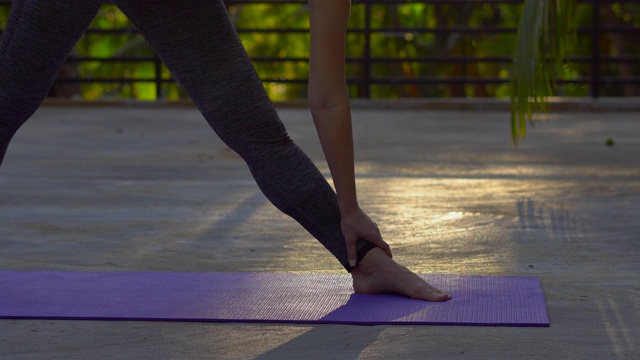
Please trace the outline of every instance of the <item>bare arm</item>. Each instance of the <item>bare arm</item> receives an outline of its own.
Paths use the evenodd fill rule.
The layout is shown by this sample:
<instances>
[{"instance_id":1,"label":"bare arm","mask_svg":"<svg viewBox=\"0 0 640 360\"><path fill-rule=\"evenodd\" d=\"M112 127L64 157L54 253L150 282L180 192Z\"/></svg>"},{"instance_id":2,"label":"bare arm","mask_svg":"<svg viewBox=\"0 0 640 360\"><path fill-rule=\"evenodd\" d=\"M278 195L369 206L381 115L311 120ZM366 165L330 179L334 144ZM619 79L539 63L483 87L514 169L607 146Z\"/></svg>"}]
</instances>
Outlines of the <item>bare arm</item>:
<instances>
[{"instance_id":1,"label":"bare arm","mask_svg":"<svg viewBox=\"0 0 640 360\"><path fill-rule=\"evenodd\" d=\"M308 94L309 104L325 155L329 164L338 196L340 209L344 211L352 210L358 207L354 178L353 165L354 161L350 107L345 78L345 37L350 8L350 0L309 0L309 4L311 20L311 45L309 87Z\"/></svg>"},{"instance_id":2,"label":"bare arm","mask_svg":"<svg viewBox=\"0 0 640 360\"><path fill-rule=\"evenodd\" d=\"M342 220L342 229L347 245L347 251L351 265L355 265L356 254L355 243L359 237L373 243L391 255L388 245L383 241L377 227L359 207L356 191L354 167L354 155L350 105L345 76L345 55L346 31L350 10L350 0L308 0L311 23L311 41L309 87L308 91L309 105L325 156L330 169L337 194Z\"/></svg>"}]
</instances>

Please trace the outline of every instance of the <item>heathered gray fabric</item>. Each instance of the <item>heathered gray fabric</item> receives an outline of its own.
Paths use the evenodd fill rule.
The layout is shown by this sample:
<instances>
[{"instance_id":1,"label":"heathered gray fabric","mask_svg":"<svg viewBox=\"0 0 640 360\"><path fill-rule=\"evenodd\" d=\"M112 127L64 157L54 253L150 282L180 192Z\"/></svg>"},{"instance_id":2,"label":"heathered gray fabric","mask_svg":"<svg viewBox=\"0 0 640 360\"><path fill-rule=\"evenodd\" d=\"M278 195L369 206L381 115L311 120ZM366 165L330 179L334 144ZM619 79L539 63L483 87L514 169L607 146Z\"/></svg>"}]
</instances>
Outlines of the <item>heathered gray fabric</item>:
<instances>
[{"instance_id":1,"label":"heathered gray fabric","mask_svg":"<svg viewBox=\"0 0 640 360\"><path fill-rule=\"evenodd\" d=\"M311 161L290 139L262 85L235 31L222 0L156 0L152 1L114 0L115 4L130 18L190 96L207 121L222 140L245 160L260 189L276 207L296 220L316 238L350 271L345 244L340 228L340 216L334 191ZM17 130L36 110L48 92L67 56L93 19L103 2L99 0L62 0L56 1L14 0L9 20L0 44L0 165L10 140ZM374 246L365 241L358 241L358 261Z\"/></svg>"},{"instance_id":2,"label":"heathered gray fabric","mask_svg":"<svg viewBox=\"0 0 640 360\"><path fill-rule=\"evenodd\" d=\"M0 165L3 158L10 139L21 125L34 113L48 92L64 61L93 19L102 4L98 1L70 1L62 0L40 1L19 1L12 1L11 12L0 42Z\"/></svg>"}]
</instances>

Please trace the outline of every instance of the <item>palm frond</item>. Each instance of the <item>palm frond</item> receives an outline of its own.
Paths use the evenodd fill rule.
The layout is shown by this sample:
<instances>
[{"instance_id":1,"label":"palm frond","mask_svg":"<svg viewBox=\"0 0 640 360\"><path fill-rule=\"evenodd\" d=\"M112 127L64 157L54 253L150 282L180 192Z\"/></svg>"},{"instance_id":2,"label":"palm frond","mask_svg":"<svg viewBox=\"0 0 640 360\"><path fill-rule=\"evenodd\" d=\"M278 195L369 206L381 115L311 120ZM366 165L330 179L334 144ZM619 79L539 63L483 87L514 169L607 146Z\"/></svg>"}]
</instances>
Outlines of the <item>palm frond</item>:
<instances>
[{"instance_id":1,"label":"palm frond","mask_svg":"<svg viewBox=\"0 0 640 360\"><path fill-rule=\"evenodd\" d=\"M527 120L531 120L534 112L545 112L549 109L548 98L553 95L556 79L562 71L563 60L566 54L569 43L574 37L574 30L573 15L575 11L575 0L525 0L523 12L518 29L516 50L512 64L511 79L511 130L513 143L517 146L525 137Z\"/></svg>"}]
</instances>

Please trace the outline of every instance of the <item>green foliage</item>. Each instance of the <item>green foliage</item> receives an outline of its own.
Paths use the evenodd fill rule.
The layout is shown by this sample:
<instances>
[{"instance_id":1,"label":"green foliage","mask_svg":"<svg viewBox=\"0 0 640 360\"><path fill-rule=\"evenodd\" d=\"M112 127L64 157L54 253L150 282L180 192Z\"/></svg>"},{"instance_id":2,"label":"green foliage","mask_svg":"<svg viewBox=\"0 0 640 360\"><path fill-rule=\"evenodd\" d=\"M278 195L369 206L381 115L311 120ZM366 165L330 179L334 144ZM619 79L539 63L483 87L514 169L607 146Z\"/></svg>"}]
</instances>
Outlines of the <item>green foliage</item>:
<instances>
[{"instance_id":1,"label":"green foliage","mask_svg":"<svg viewBox=\"0 0 640 360\"><path fill-rule=\"evenodd\" d=\"M375 63L372 76L378 79L414 79L424 82L420 84L396 86L380 85L375 87L372 92L372 97L386 98L405 97L441 97L494 96L505 93L507 86L492 84L437 84L432 81L440 79L485 78L508 78L507 62L488 62L466 63L462 61L452 61L444 58L488 57L505 56L516 40L513 34L501 33L464 32L455 30L450 32L376 32L372 37L374 59L389 57L408 60L399 62L385 62ZM440 3L399 3L391 5L372 5L372 25L373 29L414 28L445 28L495 26L499 24L503 26L514 27L512 19L519 15L519 6L511 4ZM354 12L363 11L362 7L354 7ZM417 61L411 58L422 59Z\"/></svg>"},{"instance_id":2,"label":"green foliage","mask_svg":"<svg viewBox=\"0 0 640 360\"><path fill-rule=\"evenodd\" d=\"M234 25L239 29L300 29L304 30L309 28L309 18L306 3L299 4L265 4L235 5L227 7ZM308 58L309 54L310 38L308 32L302 32L279 34L274 32L240 33L240 38L248 53L253 57L284 58ZM254 66L262 79L304 79L308 77L309 71L308 61L255 61ZM306 86L291 84L286 84L280 81L269 81L264 84L267 91L273 100L280 100L300 98L306 97Z\"/></svg>"},{"instance_id":3,"label":"green foliage","mask_svg":"<svg viewBox=\"0 0 640 360\"><path fill-rule=\"evenodd\" d=\"M374 80L400 80L390 84L375 83L370 90L370 97L377 98L421 97L509 97L514 94L514 104L525 110L523 117L514 112L515 143L524 137L526 121L536 110L543 109L545 97L553 92L563 96L589 96L589 86L585 84L564 85L553 89L554 78L568 80L584 78L592 72L590 63L572 61L559 64L550 51L577 56L589 56L593 45L589 32L577 34L575 42L555 42L554 29L569 26L568 16L573 15L576 26L589 27L592 22L592 3L579 1L572 12L556 12L569 6L566 0L526 1L537 4L530 12L547 3L546 10L553 17L537 23L527 15L523 17L524 3L452 2L442 1L398 1L387 4L371 3L371 24L374 29L387 29L371 36L373 62L369 73ZM271 79L263 84L273 100L306 98L305 80L308 74L309 35L303 31L298 33L278 34L272 32L240 33L241 39L251 57L295 57L303 60L275 61L255 61L254 65L262 79ZM300 4L267 4L259 2L228 6L232 20L238 29L251 28L308 29L309 23L306 3L302 0ZM72 56L108 58L114 56L141 56L151 58L153 54L141 36L134 33L120 34L100 34L84 36ZM76 68L78 76L85 78L153 78L157 69L153 62L96 62L67 63ZM347 42L347 78L360 81L365 75L363 62L356 60L365 54L365 35L357 30L365 27L365 3L353 2ZM82 83L82 96L86 99L111 98L129 98L153 100L157 97L154 82ZM601 20L605 26L640 26L640 4L632 2L606 2L599 5L603 13ZM640 48L636 34L606 33L599 39L603 56L640 56ZM538 44L533 39L518 41L514 32L469 32L456 30L445 32L393 31L399 28L423 28L492 27L517 28L521 21L532 26L538 25ZM134 28L128 19L113 5L105 4L91 26L92 29L111 29ZM528 49L537 53L536 67L526 69L529 75L539 76L548 75L549 84L532 82L528 88L515 67L526 65L522 60L512 64L511 56ZM619 77L639 77L640 65L615 61L603 64L600 69L602 76ZM600 87L603 96L634 94L634 87L607 84ZM185 98L186 94L177 84L164 83L160 95L165 99ZM440 79L471 79L497 79L504 83L481 84L471 82L435 83ZM366 90L359 82L353 81L349 88L353 97L363 96ZM507 60L471 62L449 60L463 57L502 58ZM0 29L5 26L9 8L0 4ZM161 64L159 70L165 80L172 74ZM516 55L530 63L533 57ZM553 66L541 66L547 59L552 61ZM380 58L400 60L395 62L374 60ZM512 86L521 88L512 94ZM295 79L300 83L280 81Z\"/></svg>"},{"instance_id":4,"label":"green foliage","mask_svg":"<svg viewBox=\"0 0 640 360\"><path fill-rule=\"evenodd\" d=\"M524 137L526 133L526 121L532 117L534 111L548 111L547 98L553 95L556 80L563 71L563 60L567 53L569 39L573 33L573 15L575 11L575 5L574 0L526 0L518 31L517 45L513 65L511 101L511 118L512 140L517 145Z\"/></svg>"},{"instance_id":5,"label":"green foliage","mask_svg":"<svg viewBox=\"0 0 640 360\"><path fill-rule=\"evenodd\" d=\"M78 55L100 58L123 57L152 57L153 53L144 38L139 34L129 34L85 35L76 48ZM111 62L94 61L80 63L79 75L84 78L107 78L112 77L152 79L155 75L155 65L151 62ZM101 98L113 98L128 97L143 100L156 100L156 87L154 83L146 82L134 82L132 83L92 83L83 85L83 98L89 100ZM114 5L104 5L95 20L91 25L90 29L110 29L133 28L128 18Z\"/></svg>"}]
</instances>

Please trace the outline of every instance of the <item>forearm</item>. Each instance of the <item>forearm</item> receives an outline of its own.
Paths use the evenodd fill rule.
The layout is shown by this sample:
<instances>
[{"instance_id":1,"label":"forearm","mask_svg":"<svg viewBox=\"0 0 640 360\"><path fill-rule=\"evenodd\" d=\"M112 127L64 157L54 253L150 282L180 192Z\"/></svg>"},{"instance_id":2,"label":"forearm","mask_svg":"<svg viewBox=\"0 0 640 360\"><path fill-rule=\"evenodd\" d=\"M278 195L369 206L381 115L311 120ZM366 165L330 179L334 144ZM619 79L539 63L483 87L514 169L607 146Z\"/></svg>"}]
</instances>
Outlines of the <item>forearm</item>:
<instances>
[{"instance_id":1,"label":"forearm","mask_svg":"<svg viewBox=\"0 0 640 360\"><path fill-rule=\"evenodd\" d=\"M358 208L358 204L356 190L354 168L354 155L350 108L348 97L339 102L326 107L313 109L312 113L314 121L325 156L330 169L337 195L340 209L343 214L354 210Z\"/></svg>"},{"instance_id":2,"label":"forearm","mask_svg":"<svg viewBox=\"0 0 640 360\"><path fill-rule=\"evenodd\" d=\"M311 27L311 44L309 86L308 92L309 104L324 153L331 172L338 197L340 210L344 213L358 208L354 170L354 156L351 121L351 114L345 74L345 54L346 32L350 9L350 0L309 0Z\"/></svg>"}]
</instances>

